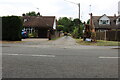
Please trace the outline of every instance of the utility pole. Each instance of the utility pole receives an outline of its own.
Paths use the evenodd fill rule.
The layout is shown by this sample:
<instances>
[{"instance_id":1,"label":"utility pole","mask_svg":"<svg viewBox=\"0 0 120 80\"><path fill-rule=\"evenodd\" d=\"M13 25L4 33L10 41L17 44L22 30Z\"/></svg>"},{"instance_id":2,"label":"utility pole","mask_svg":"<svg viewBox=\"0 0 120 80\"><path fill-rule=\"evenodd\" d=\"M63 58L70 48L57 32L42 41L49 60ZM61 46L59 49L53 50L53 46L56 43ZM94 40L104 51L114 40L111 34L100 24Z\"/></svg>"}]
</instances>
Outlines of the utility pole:
<instances>
[{"instance_id":1,"label":"utility pole","mask_svg":"<svg viewBox=\"0 0 120 80\"><path fill-rule=\"evenodd\" d=\"M78 7L78 17L81 22L80 17L80 3L70 2L72 1L63 0L74 4L76 4ZM80 34L80 25L79 23L78 30L79 35ZM79 37L81 36L77 36Z\"/></svg>"},{"instance_id":2,"label":"utility pole","mask_svg":"<svg viewBox=\"0 0 120 80\"><path fill-rule=\"evenodd\" d=\"M79 20L80 18L80 3L78 3L79 11Z\"/></svg>"},{"instance_id":3,"label":"utility pole","mask_svg":"<svg viewBox=\"0 0 120 80\"><path fill-rule=\"evenodd\" d=\"M39 12L39 8L35 8L38 10Z\"/></svg>"},{"instance_id":4,"label":"utility pole","mask_svg":"<svg viewBox=\"0 0 120 80\"><path fill-rule=\"evenodd\" d=\"M93 5L89 5L90 9L89 10L90 15L92 13L91 10L91 6Z\"/></svg>"},{"instance_id":5,"label":"utility pole","mask_svg":"<svg viewBox=\"0 0 120 80\"><path fill-rule=\"evenodd\" d=\"M70 2L72 1L63 0L65 1L78 5L79 11L78 16L80 21L80 3Z\"/></svg>"}]
</instances>

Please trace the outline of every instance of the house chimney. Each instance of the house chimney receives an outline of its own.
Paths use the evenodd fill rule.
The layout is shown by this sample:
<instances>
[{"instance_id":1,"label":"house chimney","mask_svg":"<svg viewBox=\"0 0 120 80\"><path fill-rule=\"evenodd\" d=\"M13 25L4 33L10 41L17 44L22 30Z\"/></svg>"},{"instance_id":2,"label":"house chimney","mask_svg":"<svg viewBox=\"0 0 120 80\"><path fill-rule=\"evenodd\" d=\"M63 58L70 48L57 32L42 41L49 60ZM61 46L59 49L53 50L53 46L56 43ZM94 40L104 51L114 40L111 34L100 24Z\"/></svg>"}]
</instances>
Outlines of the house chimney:
<instances>
[{"instance_id":1,"label":"house chimney","mask_svg":"<svg viewBox=\"0 0 120 80\"><path fill-rule=\"evenodd\" d=\"M83 24L85 25L86 24L85 20Z\"/></svg>"},{"instance_id":2,"label":"house chimney","mask_svg":"<svg viewBox=\"0 0 120 80\"><path fill-rule=\"evenodd\" d=\"M22 14L22 16L25 16L25 14Z\"/></svg>"},{"instance_id":3,"label":"house chimney","mask_svg":"<svg viewBox=\"0 0 120 80\"><path fill-rule=\"evenodd\" d=\"M39 13L38 11L37 16L40 16L40 12Z\"/></svg>"},{"instance_id":4,"label":"house chimney","mask_svg":"<svg viewBox=\"0 0 120 80\"><path fill-rule=\"evenodd\" d=\"M90 26L92 26L92 15L94 14L90 13L90 24L89 22Z\"/></svg>"},{"instance_id":5,"label":"house chimney","mask_svg":"<svg viewBox=\"0 0 120 80\"><path fill-rule=\"evenodd\" d=\"M90 27L92 32L95 33L95 29L93 25L93 15L94 14L90 13Z\"/></svg>"},{"instance_id":6,"label":"house chimney","mask_svg":"<svg viewBox=\"0 0 120 80\"><path fill-rule=\"evenodd\" d=\"M116 14L114 14L114 17L116 17Z\"/></svg>"},{"instance_id":7,"label":"house chimney","mask_svg":"<svg viewBox=\"0 0 120 80\"><path fill-rule=\"evenodd\" d=\"M120 0L118 3L118 15L120 15Z\"/></svg>"}]
</instances>

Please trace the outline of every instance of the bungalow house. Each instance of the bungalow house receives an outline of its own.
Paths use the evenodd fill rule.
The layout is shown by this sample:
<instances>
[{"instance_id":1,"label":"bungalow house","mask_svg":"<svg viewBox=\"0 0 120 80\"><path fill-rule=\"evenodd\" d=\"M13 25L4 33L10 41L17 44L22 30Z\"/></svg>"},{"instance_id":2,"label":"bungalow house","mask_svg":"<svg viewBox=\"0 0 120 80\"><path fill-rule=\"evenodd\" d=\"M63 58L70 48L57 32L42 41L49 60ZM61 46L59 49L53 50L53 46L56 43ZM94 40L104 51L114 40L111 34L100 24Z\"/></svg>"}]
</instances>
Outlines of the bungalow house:
<instances>
[{"instance_id":1,"label":"bungalow house","mask_svg":"<svg viewBox=\"0 0 120 80\"><path fill-rule=\"evenodd\" d=\"M22 20L23 18L23 22L24 30L27 31L27 32L33 34L31 33L35 33L38 35L35 37L42 38L48 38L48 36L51 30L52 31L56 30L56 24L57 26L56 22L57 24L56 20L57 21L55 16L23 16Z\"/></svg>"}]
</instances>

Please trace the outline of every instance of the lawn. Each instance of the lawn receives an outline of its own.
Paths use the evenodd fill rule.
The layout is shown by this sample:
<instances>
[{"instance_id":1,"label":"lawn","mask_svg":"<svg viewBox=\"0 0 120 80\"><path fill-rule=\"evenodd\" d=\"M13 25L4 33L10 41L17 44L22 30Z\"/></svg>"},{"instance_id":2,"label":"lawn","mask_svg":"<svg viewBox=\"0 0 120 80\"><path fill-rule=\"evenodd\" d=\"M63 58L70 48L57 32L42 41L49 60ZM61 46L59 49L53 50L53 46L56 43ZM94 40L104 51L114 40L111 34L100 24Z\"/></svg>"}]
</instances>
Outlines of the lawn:
<instances>
[{"instance_id":1,"label":"lawn","mask_svg":"<svg viewBox=\"0 0 120 80\"><path fill-rule=\"evenodd\" d=\"M5 43L22 43L26 41L0 41L0 44Z\"/></svg>"},{"instance_id":2,"label":"lawn","mask_svg":"<svg viewBox=\"0 0 120 80\"><path fill-rule=\"evenodd\" d=\"M81 39L76 39L76 42L82 45L89 45L102 46L119 46L120 44L120 42L114 41L109 41L101 40L97 40L97 42L90 42L84 41Z\"/></svg>"}]
</instances>

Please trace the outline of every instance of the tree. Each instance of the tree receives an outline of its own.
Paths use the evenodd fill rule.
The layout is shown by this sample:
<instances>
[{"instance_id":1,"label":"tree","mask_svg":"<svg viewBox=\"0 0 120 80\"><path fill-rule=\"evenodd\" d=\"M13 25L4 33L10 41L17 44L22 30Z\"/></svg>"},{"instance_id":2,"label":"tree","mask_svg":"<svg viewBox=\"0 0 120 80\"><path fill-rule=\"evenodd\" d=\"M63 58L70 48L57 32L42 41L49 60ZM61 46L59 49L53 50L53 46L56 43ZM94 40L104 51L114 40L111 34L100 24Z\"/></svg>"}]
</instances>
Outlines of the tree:
<instances>
[{"instance_id":1,"label":"tree","mask_svg":"<svg viewBox=\"0 0 120 80\"><path fill-rule=\"evenodd\" d=\"M83 36L83 24L80 20L80 19L77 18L72 21L73 27L74 28L72 34L74 38L79 38Z\"/></svg>"},{"instance_id":2,"label":"tree","mask_svg":"<svg viewBox=\"0 0 120 80\"><path fill-rule=\"evenodd\" d=\"M59 26L60 24L63 28L63 31L66 32L72 33L73 35L74 36L76 37L74 38L78 38L83 36L83 25L81 21L79 21L81 20L77 18L73 20L71 18L63 17L61 18L59 18L58 23ZM59 28L60 30L60 25Z\"/></svg>"},{"instance_id":3,"label":"tree","mask_svg":"<svg viewBox=\"0 0 120 80\"><path fill-rule=\"evenodd\" d=\"M63 31L66 32L70 32L71 24L72 20L66 17L61 17L63 18L59 18L58 23L58 25L63 25L64 26Z\"/></svg>"},{"instance_id":4,"label":"tree","mask_svg":"<svg viewBox=\"0 0 120 80\"><path fill-rule=\"evenodd\" d=\"M87 24L90 24L90 19L88 19Z\"/></svg>"},{"instance_id":5,"label":"tree","mask_svg":"<svg viewBox=\"0 0 120 80\"><path fill-rule=\"evenodd\" d=\"M35 11L30 11L32 12L29 12L25 14L22 15L31 16L40 16L40 15L39 11L37 14Z\"/></svg>"},{"instance_id":6,"label":"tree","mask_svg":"<svg viewBox=\"0 0 120 80\"><path fill-rule=\"evenodd\" d=\"M80 25L74 26L74 31L73 29L72 35L74 38L78 38L83 37L83 25L82 24Z\"/></svg>"},{"instance_id":7,"label":"tree","mask_svg":"<svg viewBox=\"0 0 120 80\"><path fill-rule=\"evenodd\" d=\"M64 26L62 25L58 25L57 28L58 31L63 31L64 30Z\"/></svg>"},{"instance_id":8,"label":"tree","mask_svg":"<svg viewBox=\"0 0 120 80\"><path fill-rule=\"evenodd\" d=\"M81 24L83 22L79 21L81 20L77 18L73 20L73 25L77 26Z\"/></svg>"}]
</instances>

